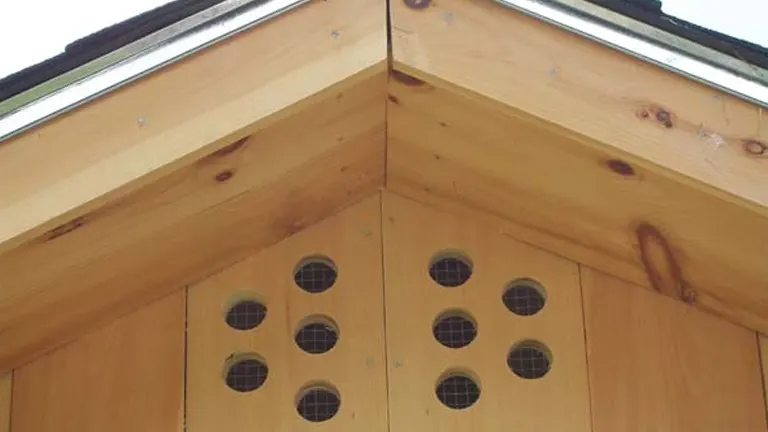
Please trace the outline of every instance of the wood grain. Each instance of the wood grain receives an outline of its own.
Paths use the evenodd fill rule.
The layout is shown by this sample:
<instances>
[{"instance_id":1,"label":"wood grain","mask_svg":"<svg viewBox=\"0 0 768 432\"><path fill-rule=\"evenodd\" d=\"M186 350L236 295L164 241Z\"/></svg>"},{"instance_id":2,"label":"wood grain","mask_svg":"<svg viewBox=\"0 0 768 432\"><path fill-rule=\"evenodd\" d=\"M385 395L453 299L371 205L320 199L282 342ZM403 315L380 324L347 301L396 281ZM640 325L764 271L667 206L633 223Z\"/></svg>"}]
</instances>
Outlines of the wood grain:
<instances>
[{"instance_id":1,"label":"wood grain","mask_svg":"<svg viewBox=\"0 0 768 432\"><path fill-rule=\"evenodd\" d=\"M567 131L544 126L529 116L510 116L499 110L496 102L467 97L428 83L413 86L393 78L389 84L387 189L463 214L468 206L513 237L673 297L753 329L768 331L768 267L763 262L768 253L768 217L670 178L628 158L621 158L584 143Z\"/></svg>"},{"instance_id":2,"label":"wood grain","mask_svg":"<svg viewBox=\"0 0 768 432\"><path fill-rule=\"evenodd\" d=\"M494 230L462 216L440 212L424 205L386 192L383 200L384 248L388 352L389 364L389 398L391 430L446 431L489 431L526 430L591 432L581 299L577 265L573 263L499 234ZM552 368L543 378L527 380L514 375L507 365L507 354L516 343L532 339L544 344L551 352ZM443 373L454 369L476 377L481 390L480 399L468 409L452 410L441 404L435 394L436 384ZM476 320L478 336L465 348L451 349L438 344L432 333L433 323L442 312L456 308ZM538 314L525 317L514 315L503 305L502 296L508 283L521 278L533 278L542 285L546 294L546 305ZM438 286L428 275L430 260L445 250L461 252L474 266L473 274L465 284L454 288Z\"/></svg>"},{"instance_id":3,"label":"wood grain","mask_svg":"<svg viewBox=\"0 0 768 432\"><path fill-rule=\"evenodd\" d=\"M509 115L523 113L540 119L543 125L563 128L585 145L642 163L645 168L693 188L697 188L768 216L768 190L760 185L768 183L768 152L763 151L768 140L768 121L759 107L551 25L490 1L441 0L433 2L425 9L410 9L402 1L392 2L392 38L394 67L431 82L460 88L470 98L486 97L502 103L502 110Z\"/></svg>"},{"instance_id":4,"label":"wood grain","mask_svg":"<svg viewBox=\"0 0 768 432\"><path fill-rule=\"evenodd\" d=\"M337 431L344 430L387 431L387 403L379 193L192 286L189 291L187 421L187 432L205 432L222 430ZM340 393L341 405L335 417L320 423L310 423L299 416L296 407L299 392L305 385L317 382L329 383ZM253 391L240 393L228 388L224 381L226 360L244 354L254 354L264 359L269 369L265 385ZM293 340L304 319L317 315L328 317L338 328L338 342L329 352L321 354L309 354L301 350ZM338 270L336 282L324 293L310 294L300 289L294 281L294 271L304 258L319 255L330 258ZM264 322L252 330L234 330L225 323L226 310L238 299L258 299L268 308Z\"/></svg>"},{"instance_id":5,"label":"wood grain","mask_svg":"<svg viewBox=\"0 0 768 432\"><path fill-rule=\"evenodd\" d=\"M185 292L181 290L111 324L85 336L71 344L17 369L14 373L12 427L13 432L134 432L138 431L179 432L183 430L183 403Z\"/></svg>"},{"instance_id":6,"label":"wood grain","mask_svg":"<svg viewBox=\"0 0 768 432\"><path fill-rule=\"evenodd\" d=\"M760 346L760 353L762 368L762 373L763 381L764 385L763 390L766 406L766 416L768 419L768 339L765 335L759 334L758 336L759 340L758 342Z\"/></svg>"},{"instance_id":7,"label":"wood grain","mask_svg":"<svg viewBox=\"0 0 768 432\"><path fill-rule=\"evenodd\" d=\"M4 251L118 199L235 141L263 128L313 102L310 96L387 60L385 4L377 0L337 0L332 2L314 1L162 69L138 81L0 145L0 251ZM308 99L303 106L294 104Z\"/></svg>"},{"instance_id":8,"label":"wood grain","mask_svg":"<svg viewBox=\"0 0 768 432\"><path fill-rule=\"evenodd\" d=\"M680 432L767 431L760 372L759 355L754 333L660 296L636 288L627 283L588 268L582 268L582 281L584 294L588 357L594 432L635 431Z\"/></svg>"},{"instance_id":9,"label":"wood grain","mask_svg":"<svg viewBox=\"0 0 768 432\"><path fill-rule=\"evenodd\" d=\"M341 0L330 2L316 1L216 45L0 145L0 373L67 342L85 330L106 322L113 308L124 314L225 266L312 223L369 194L383 184L385 75L387 54L385 4L376 0Z\"/></svg>"},{"instance_id":10,"label":"wood grain","mask_svg":"<svg viewBox=\"0 0 768 432\"><path fill-rule=\"evenodd\" d=\"M384 154L384 96L386 76L383 64L359 77L353 77L353 83L343 82L316 96L312 105L252 134L248 140L237 142L164 177L119 200L78 218L72 229L44 236L0 256L0 370L5 370L66 342L81 332L110 319L114 313L124 313L200 279L335 212L347 205L372 193L383 184Z\"/></svg>"},{"instance_id":11,"label":"wood grain","mask_svg":"<svg viewBox=\"0 0 768 432\"><path fill-rule=\"evenodd\" d=\"M11 423L10 425L12 404L12 388L13 378L12 373L8 373L0 377L0 432L11 432Z\"/></svg>"}]
</instances>

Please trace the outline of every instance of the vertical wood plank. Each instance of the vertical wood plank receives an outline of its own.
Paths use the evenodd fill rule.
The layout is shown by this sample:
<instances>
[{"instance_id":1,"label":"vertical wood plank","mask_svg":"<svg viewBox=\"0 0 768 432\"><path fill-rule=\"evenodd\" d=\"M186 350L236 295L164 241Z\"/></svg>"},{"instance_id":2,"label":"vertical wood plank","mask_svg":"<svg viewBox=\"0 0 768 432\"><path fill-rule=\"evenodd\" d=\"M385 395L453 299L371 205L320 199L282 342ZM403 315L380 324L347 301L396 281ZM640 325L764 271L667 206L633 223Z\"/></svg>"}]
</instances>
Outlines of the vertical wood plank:
<instances>
[{"instance_id":1,"label":"vertical wood plank","mask_svg":"<svg viewBox=\"0 0 768 432\"><path fill-rule=\"evenodd\" d=\"M522 243L463 217L440 212L413 201L386 192L383 203L384 242L390 418L392 431L482 431L487 432L517 430L591 432L580 287L576 264ZM507 356L512 347L524 340L533 340L543 343L551 352L551 370L540 379L524 379L514 374L507 365ZM455 350L437 343L433 334L433 323L445 310L459 310L476 320L477 338L466 346ZM445 372L458 371L473 376L480 386L480 396L475 404L467 408L455 410L443 405L436 395L437 384ZM532 316L516 316L506 308L502 300L507 284L519 278L533 278L543 286L546 297L545 307ZM473 263L473 273L464 285L449 288L438 285L429 275L430 260L444 250L460 251Z\"/></svg>"},{"instance_id":2,"label":"vertical wood plank","mask_svg":"<svg viewBox=\"0 0 768 432\"><path fill-rule=\"evenodd\" d=\"M766 416L768 419L768 337L762 334L759 334L760 355L761 359L762 369L763 387L763 391L764 401L766 405Z\"/></svg>"},{"instance_id":3,"label":"vertical wood plank","mask_svg":"<svg viewBox=\"0 0 768 432\"><path fill-rule=\"evenodd\" d=\"M184 291L180 290L68 345L16 370L14 374L12 417L12 431L17 432L181 432L183 424L183 386L185 299Z\"/></svg>"},{"instance_id":4,"label":"vertical wood plank","mask_svg":"<svg viewBox=\"0 0 768 432\"><path fill-rule=\"evenodd\" d=\"M766 431L766 426L758 351L754 333L660 295L632 286L628 283L588 268L582 268L582 280L584 292L588 355L593 410L594 432L679 432Z\"/></svg>"},{"instance_id":5,"label":"vertical wood plank","mask_svg":"<svg viewBox=\"0 0 768 432\"><path fill-rule=\"evenodd\" d=\"M12 373L8 373L0 377L0 432L10 432L10 425L12 402Z\"/></svg>"},{"instance_id":6,"label":"vertical wood plank","mask_svg":"<svg viewBox=\"0 0 768 432\"><path fill-rule=\"evenodd\" d=\"M380 218L380 197L376 195L308 228L193 286L189 289L187 420L187 432L267 430L272 431L355 431L383 432L387 430L387 412ZM335 416L323 422L311 423L299 415L296 403L302 388L313 383L329 384L340 394L341 404ZM301 350L293 339L306 318L319 315L327 317L338 329L338 342L330 351L320 354L310 354ZM329 258L338 270L336 282L325 292L311 294L299 288L294 280L294 271L305 258L319 255ZM228 387L225 380L230 361L244 355L259 358L267 364L268 372L262 386L251 391L239 392ZM249 330L236 330L226 323L228 308L241 299L260 301L266 308L266 315L261 324Z\"/></svg>"}]
</instances>

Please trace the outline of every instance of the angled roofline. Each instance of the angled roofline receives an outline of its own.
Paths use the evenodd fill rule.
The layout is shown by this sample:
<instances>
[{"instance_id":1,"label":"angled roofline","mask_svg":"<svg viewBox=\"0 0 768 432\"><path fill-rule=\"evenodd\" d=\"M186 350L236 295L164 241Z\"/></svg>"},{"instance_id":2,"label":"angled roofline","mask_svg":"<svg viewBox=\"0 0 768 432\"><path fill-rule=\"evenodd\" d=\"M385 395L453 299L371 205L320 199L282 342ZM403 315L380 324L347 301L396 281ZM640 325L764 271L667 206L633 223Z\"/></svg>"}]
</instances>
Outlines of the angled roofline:
<instances>
[{"instance_id":1,"label":"angled roofline","mask_svg":"<svg viewBox=\"0 0 768 432\"><path fill-rule=\"evenodd\" d=\"M761 106L768 107L768 70L697 43L584 0L494 0L503 5L628 54Z\"/></svg>"},{"instance_id":2,"label":"angled roofline","mask_svg":"<svg viewBox=\"0 0 768 432\"><path fill-rule=\"evenodd\" d=\"M41 123L191 54L309 1L305 0L224 0L217 4L19 94L0 102L0 141L13 137ZM626 53L763 107L768 107L768 70L748 62L606 8L598 0L493 0L498 3Z\"/></svg>"},{"instance_id":3,"label":"angled roofline","mask_svg":"<svg viewBox=\"0 0 768 432\"><path fill-rule=\"evenodd\" d=\"M130 83L162 67L191 55L211 45L288 11L310 0L226 0L206 9L43 83L0 103L0 141L13 137L51 118L75 108L106 93Z\"/></svg>"}]
</instances>

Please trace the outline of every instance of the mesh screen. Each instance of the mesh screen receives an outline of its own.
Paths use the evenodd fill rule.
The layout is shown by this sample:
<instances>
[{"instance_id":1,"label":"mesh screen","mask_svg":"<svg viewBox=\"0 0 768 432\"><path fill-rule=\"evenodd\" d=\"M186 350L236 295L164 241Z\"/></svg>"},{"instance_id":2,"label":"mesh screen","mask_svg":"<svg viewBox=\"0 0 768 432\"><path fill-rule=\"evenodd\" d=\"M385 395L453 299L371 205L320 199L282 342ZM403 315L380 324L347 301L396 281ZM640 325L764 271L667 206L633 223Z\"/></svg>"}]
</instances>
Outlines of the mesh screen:
<instances>
[{"instance_id":1,"label":"mesh screen","mask_svg":"<svg viewBox=\"0 0 768 432\"><path fill-rule=\"evenodd\" d=\"M231 307L227 314L226 319L227 324L234 329L243 330L253 329L262 323L266 316L267 310L265 306L257 301L249 300L245 300L237 303Z\"/></svg>"},{"instance_id":2,"label":"mesh screen","mask_svg":"<svg viewBox=\"0 0 768 432\"><path fill-rule=\"evenodd\" d=\"M306 352L313 354L318 354L327 352L336 345L338 338L338 334L335 328L324 323L310 323L300 329L295 338L297 345Z\"/></svg>"},{"instance_id":3,"label":"mesh screen","mask_svg":"<svg viewBox=\"0 0 768 432\"><path fill-rule=\"evenodd\" d=\"M268 369L266 365L257 359L245 359L236 362L228 370L226 378L226 384L232 389L241 392L247 392L255 390L262 386L267 379Z\"/></svg>"},{"instance_id":4,"label":"mesh screen","mask_svg":"<svg viewBox=\"0 0 768 432\"><path fill-rule=\"evenodd\" d=\"M298 403L297 409L300 415L306 420L314 422L320 422L328 420L336 415L340 406L340 400L336 393L330 390L321 388L307 390L304 392Z\"/></svg>"},{"instance_id":5,"label":"mesh screen","mask_svg":"<svg viewBox=\"0 0 768 432\"><path fill-rule=\"evenodd\" d=\"M540 311L545 306L545 299L541 292L534 286L522 283L510 286L505 292L503 296L504 305L512 312L518 315L525 316L533 315Z\"/></svg>"},{"instance_id":6,"label":"mesh screen","mask_svg":"<svg viewBox=\"0 0 768 432\"><path fill-rule=\"evenodd\" d=\"M294 278L296 284L304 290L311 293L319 293L327 290L335 283L337 275L336 269L328 263L323 261L311 261L302 265L295 274Z\"/></svg>"},{"instance_id":7,"label":"mesh screen","mask_svg":"<svg viewBox=\"0 0 768 432\"><path fill-rule=\"evenodd\" d=\"M440 382L436 389L436 393L439 400L448 407L454 409L464 409L474 404L479 398L480 394L480 390L476 383L471 378L461 375L447 377Z\"/></svg>"},{"instance_id":8,"label":"mesh screen","mask_svg":"<svg viewBox=\"0 0 768 432\"><path fill-rule=\"evenodd\" d=\"M551 366L549 357L540 347L530 344L522 344L512 349L509 353L507 363L511 370L517 375L523 378L530 379L534 379L541 378L549 372Z\"/></svg>"},{"instance_id":9,"label":"mesh screen","mask_svg":"<svg viewBox=\"0 0 768 432\"><path fill-rule=\"evenodd\" d=\"M430 267L430 275L433 280L439 284L446 287L456 287L465 283L470 277L472 273L471 266L463 259L455 257L446 257L435 261Z\"/></svg>"},{"instance_id":10,"label":"mesh screen","mask_svg":"<svg viewBox=\"0 0 768 432\"><path fill-rule=\"evenodd\" d=\"M433 327L433 333L436 340L443 345L450 348L460 348L469 345L475 338L477 334L475 323L466 317L459 315L451 315L440 318Z\"/></svg>"}]
</instances>

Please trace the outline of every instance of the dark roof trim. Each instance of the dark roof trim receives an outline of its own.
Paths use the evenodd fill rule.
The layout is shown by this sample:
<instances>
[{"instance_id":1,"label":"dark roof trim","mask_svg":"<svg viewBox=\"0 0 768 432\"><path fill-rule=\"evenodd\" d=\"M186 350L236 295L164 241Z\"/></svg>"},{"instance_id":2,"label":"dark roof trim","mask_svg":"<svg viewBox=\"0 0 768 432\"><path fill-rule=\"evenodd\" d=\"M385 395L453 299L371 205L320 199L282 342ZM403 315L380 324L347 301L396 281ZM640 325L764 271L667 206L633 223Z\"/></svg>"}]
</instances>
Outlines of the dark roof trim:
<instances>
[{"instance_id":1,"label":"dark roof trim","mask_svg":"<svg viewBox=\"0 0 768 432\"><path fill-rule=\"evenodd\" d=\"M0 101L6 100L53 78L63 74L142 38L219 3L224 0L177 0L111 26L67 45L63 53L0 79Z\"/></svg>"},{"instance_id":2,"label":"dark roof trim","mask_svg":"<svg viewBox=\"0 0 768 432\"><path fill-rule=\"evenodd\" d=\"M768 48L721 33L680 19L663 13L661 0L588 0L589 2L678 36L761 68L768 69Z\"/></svg>"}]
</instances>

